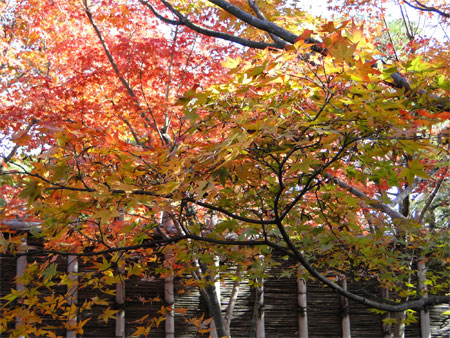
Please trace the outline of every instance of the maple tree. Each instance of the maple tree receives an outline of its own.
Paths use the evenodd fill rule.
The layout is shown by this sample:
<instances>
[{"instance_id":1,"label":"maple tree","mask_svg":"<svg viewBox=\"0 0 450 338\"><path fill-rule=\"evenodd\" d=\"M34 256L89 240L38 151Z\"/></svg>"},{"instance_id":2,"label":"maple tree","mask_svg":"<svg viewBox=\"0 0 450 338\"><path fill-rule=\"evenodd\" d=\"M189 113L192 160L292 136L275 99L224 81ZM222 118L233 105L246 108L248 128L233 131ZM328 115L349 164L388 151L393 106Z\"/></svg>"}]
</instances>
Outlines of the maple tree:
<instances>
[{"instance_id":1,"label":"maple tree","mask_svg":"<svg viewBox=\"0 0 450 338\"><path fill-rule=\"evenodd\" d=\"M71 256L92 267L93 272L78 275L77 289L93 286L107 294L111 286L125 278L155 274L164 278L191 275L205 297L219 337L230 335L231 305L223 315L214 290L215 280L237 275L258 282L275 261L272 252L290 257L311 276L346 297L382 311L422 310L427 306L450 301L443 294L448 287L448 230L444 222L447 211L449 117L448 42L408 40L403 56L384 64L375 45L384 26L367 29L352 21L328 22L278 0L262 5L256 1L86 1L27 1L3 5L1 120L2 137L11 144L3 149L1 219L6 226L18 219L38 225L33 234L43 241L43 248L24 251L22 234L1 237L3 254L46 258L44 264L29 264L19 281L24 287L8 294L0 326L4 331L18 315L22 320L10 334L50 335L45 325L35 325L41 315L53 316L81 335L86 321L67 322L76 311L83 312L96 305L106 306L101 318L106 322L117 315L101 297L76 305L67 297L47 294L55 285L73 287L73 279L56 269L57 256ZM348 291L324 274L327 270L359 282L371 280L396 295L396 299L381 299L369 294L366 298ZM446 5L431 7L421 2L404 3L436 14L446 23ZM134 335L145 334L163 319L146 316ZM366 2L347 1L344 5L363 6ZM161 306L161 313L175 310L170 306ZM298 265L285 274L297 274ZM190 320L201 329L202 320ZM419 287L411 281L420 278Z\"/></svg>"}]
</instances>

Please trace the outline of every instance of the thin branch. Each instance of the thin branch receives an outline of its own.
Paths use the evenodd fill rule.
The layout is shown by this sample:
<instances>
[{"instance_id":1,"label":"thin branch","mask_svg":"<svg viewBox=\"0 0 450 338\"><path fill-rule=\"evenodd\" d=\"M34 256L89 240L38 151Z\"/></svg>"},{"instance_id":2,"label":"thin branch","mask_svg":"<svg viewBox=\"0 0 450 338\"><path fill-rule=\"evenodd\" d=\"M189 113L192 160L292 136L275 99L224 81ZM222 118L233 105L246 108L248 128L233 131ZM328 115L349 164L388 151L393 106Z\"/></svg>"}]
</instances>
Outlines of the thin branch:
<instances>
[{"instance_id":1,"label":"thin branch","mask_svg":"<svg viewBox=\"0 0 450 338\"><path fill-rule=\"evenodd\" d=\"M137 107L141 112L140 116L146 119L145 115L141 110L138 98L128 81L122 76L112 54L109 49L108 45L106 43L100 30L96 24L92 14L87 3L87 0L83 0L84 10L96 34L99 39L105 53L116 75L120 81L126 89L131 98L135 101ZM148 107L156 130L162 143L164 144L166 143L159 128L152 110L150 107Z\"/></svg>"},{"instance_id":2,"label":"thin branch","mask_svg":"<svg viewBox=\"0 0 450 338\"><path fill-rule=\"evenodd\" d=\"M261 220L253 219L241 216L233 213L225 209L213 205L205 202L197 201L195 199L191 198L186 198L183 200L190 202L208 209L216 211L228 216L234 219L253 224L265 225L266 224L276 224L276 220Z\"/></svg>"},{"instance_id":3,"label":"thin branch","mask_svg":"<svg viewBox=\"0 0 450 338\"><path fill-rule=\"evenodd\" d=\"M98 251L84 252L69 252L49 249L35 250L30 250L26 252L8 253L2 254L5 256L12 256L16 257L23 256L44 256L50 254L54 254L62 256L69 256L71 255L79 257L88 257L104 255L115 252L122 252L143 249L154 248L191 239L196 241L219 245L244 246L258 246L267 245L266 241L260 240L224 240L199 236L191 234L187 234L182 236L175 236L159 239L148 240L141 244L119 247L114 247Z\"/></svg>"},{"instance_id":4,"label":"thin branch","mask_svg":"<svg viewBox=\"0 0 450 338\"><path fill-rule=\"evenodd\" d=\"M418 219L419 224L420 223L422 222L425 215L430 206L437 194L445 178L446 171L441 178L440 178L432 192L428 198L423 209L422 210Z\"/></svg>"},{"instance_id":5,"label":"thin branch","mask_svg":"<svg viewBox=\"0 0 450 338\"><path fill-rule=\"evenodd\" d=\"M446 18L450 18L450 14L442 11L435 7L430 6L426 6L426 5L416 0L415 1L416 5L414 5L408 1L407 0L403 0L404 4L405 3L412 8L413 8L420 11L424 11L433 12L438 14Z\"/></svg>"},{"instance_id":6,"label":"thin branch","mask_svg":"<svg viewBox=\"0 0 450 338\"><path fill-rule=\"evenodd\" d=\"M394 45L390 31L390 28L389 28L385 19L383 15L383 21L385 26L387 30L388 36L392 46L393 52L394 50L395 59L398 63L399 59Z\"/></svg>"},{"instance_id":7,"label":"thin branch","mask_svg":"<svg viewBox=\"0 0 450 338\"><path fill-rule=\"evenodd\" d=\"M328 173L325 173L324 176L328 179L332 181L342 188L346 190L355 196L362 199L366 204L375 209L381 211L389 216L393 219L406 219L406 217L399 212L385 204L381 202L372 199L367 195L357 189Z\"/></svg>"},{"instance_id":8,"label":"thin branch","mask_svg":"<svg viewBox=\"0 0 450 338\"><path fill-rule=\"evenodd\" d=\"M7 164L8 163L9 163L16 154L20 146L17 143L11 150L8 155L4 156L3 158L3 162ZM29 132L32 128L38 121L33 119L27 126L23 132L25 134ZM2 165L1 167L0 165L0 174L2 174L4 170Z\"/></svg>"},{"instance_id":9,"label":"thin branch","mask_svg":"<svg viewBox=\"0 0 450 338\"><path fill-rule=\"evenodd\" d=\"M177 25L175 28L175 30L173 38L169 64L167 86L165 96L166 104L167 102L168 104L171 85L172 75L174 60L174 55L177 39L179 26ZM166 108L164 114L165 118L164 121L164 125L162 128L162 132L167 133L166 138L169 138L166 140L169 144L170 136L168 136L170 125L170 119L169 110L170 109Z\"/></svg>"},{"instance_id":10,"label":"thin branch","mask_svg":"<svg viewBox=\"0 0 450 338\"><path fill-rule=\"evenodd\" d=\"M223 245L254 246L267 245L283 253L288 255L301 263L310 274L324 284L332 288L342 295L348 298L370 307L392 312L400 312L409 309L417 310L430 305L445 303L450 301L450 296L435 296L418 299L395 305L379 303L352 293L344 289L321 274L308 262L291 241L289 236L281 223L277 223L278 227L289 249L265 240L249 240L245 241L213 239L190 234L182 236L176 236L165 239L153 240L142 244L108 249L95 252L78 253L66 252L55 250L38 250L26 252L22 252L14 254L7 254L4 256L40 256L50 254L55 254L63 256L90 256L103 255L114 252L121 252L140 249L153 248L190 239L202 242Z\"/></svg>"},{"instance_id":11,"label":"thin branch","mask_svg":"<svg viewBox=\"0 0 450 338\"><path fill-rule=\"evenodd\" d=\"M225 209L208 203L199 201L193 198L184 198L181 202L189 202L208 209L211 210L217 211L234 219L253 224L276 224L276 220L258 220L249 218L235 214ZM68 186L54 182L52 182L40 175L35 173L32 173L23 169L23 171L19 172L18 171L5 173L6 174L15 174L22 173L39 179L52 186L45 188L44 191L66 190L70 191L87 192L97 192L97 189L89 188L87 187L83 188ZM161 195L151 191L143 190L134 190L130 191L119 189L111 189L106 184L106 186L111 194L123 194L132 195L149 196L158 197L166 199L172 199L172 194Z\"/></svg>"},{"instance_id":12,"label":"thin branch","mask_svg":"<svg viewBox=\"0 0 450 338\"><path fill-rule=\"evenodd\" d=\"M423 308L424 306L450 302L450 295L444 296L439 296L427 297L394 305L380 303L355 294L346 290L337 284L327 278L319 272L309 263L292 242L283 225L280 222L277 226L285 242L294 255L296 260L301 263L306 270L315 278L324 284L330 287L346 298L350 299L370 307L392 312L400 312L409 309L417 310Z\"/></svg>"},{"instance_id":13,"label":"thin branch","mask_svg":"<svg viewBox=\"0 0 450 338\"><path fill-rule=\"evenodd\" d=\"M184 24L180 21L176 20L172 20L165 17L156 11L156 10L148 1L140 0L138 1L145 6L160 20L167 24L179 26Z\"/></svg>"},{"instance_id":14,"label":"thin branch","mask_svg":"<svg viewBox=\"0 0 450 338\"><path fill-rule=\"evenodd\" d=\"M83 0L84 10L91 24L94 29L97 36L98 37L107 57L115 73L129 94L136 102L138 105L137 98L134 92L130 85L125 78L121 75L118 67L110 51L108 46L105 41L101 32L95 22L92 14L87 3L87 0Z\"/></svg>"},{"instance_id":15,"label":"thin branch","mask_svg":"<svg viewBox=\"0 0 450 338\"><path fill-rule=\"evenodd\" d=\"M318 183L312 184L313 181L329 167L329 166L340 158L344 151L350 145L357 140L353 140L348 143L345 141L341 148L328 162L316 169L310 176L304 186L304 187L294 199L286 208L281 216L280 215L279 221L281 221L287 216L290 211L303 197L306 193L321 183L320 180Z\"/></svg>"}]
</instances>

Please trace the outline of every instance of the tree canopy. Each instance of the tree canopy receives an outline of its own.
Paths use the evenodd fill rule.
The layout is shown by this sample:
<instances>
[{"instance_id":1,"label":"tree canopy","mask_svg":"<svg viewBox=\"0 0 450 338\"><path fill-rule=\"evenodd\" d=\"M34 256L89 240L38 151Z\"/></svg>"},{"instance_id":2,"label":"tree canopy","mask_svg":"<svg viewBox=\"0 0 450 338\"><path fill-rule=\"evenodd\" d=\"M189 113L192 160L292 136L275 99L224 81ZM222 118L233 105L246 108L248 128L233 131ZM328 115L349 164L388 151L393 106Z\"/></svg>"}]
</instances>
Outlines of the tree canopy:
<instances>
[{"instance_id":1,"label":"tree canopy","mask_svg":"<svg viewBox=\"0 0 450 338\"><path fill-rule=\"evenodd\" d=\"M2 76L0 94L2 154L0 214L2 255L42 258L43 264L29 264L19 281L24 287L5 296L0 328L15 337L23 333L48 334L46 326L36 328L35 319L46 314L65 321L75 305L81 313L99 300L76 305L63 296L44 297L43 289L73 285L73 281L54 267L57 257L69 255L93 266L94 272L78 276L77 289L93 284L106 293L110 285L133 276L191 276L207 295L215 280L236 275L235 267L243 267L240 276L257 282L275 261L272 255L289 256L297 265L285 273L296 275L300 266L306 277L316 279L346 297L382 311L401 312L448 302L449 235L448 174L450 101L448 35L438 39L413 32L407 10L424 19L430 15L446 33L450 9L446 2L403 1L395 7L404 15L399 24L405 27L394 40L383 0L378 8L368 1L337 1L332 4L339 20L310 16L300 2L247 0L171 1L167 0L47 1L21 0L2 3L0 72ZM334 280L333 273L358 282L371 281L395 295L388 300L368 294L366 298L346 290ZM20 223L43 243L39 248L24 247ZM349 8L366 9L367 17L349 17ZM219 336L230 334L215 315ZM107 307L103 315L106 321L116 314ZM18 327L7 326L19 316L23 319ZM74 329L81 334L84 322L74 323ZM142 333L155 322L142 326Z\"/></svg>"}]
</instances>

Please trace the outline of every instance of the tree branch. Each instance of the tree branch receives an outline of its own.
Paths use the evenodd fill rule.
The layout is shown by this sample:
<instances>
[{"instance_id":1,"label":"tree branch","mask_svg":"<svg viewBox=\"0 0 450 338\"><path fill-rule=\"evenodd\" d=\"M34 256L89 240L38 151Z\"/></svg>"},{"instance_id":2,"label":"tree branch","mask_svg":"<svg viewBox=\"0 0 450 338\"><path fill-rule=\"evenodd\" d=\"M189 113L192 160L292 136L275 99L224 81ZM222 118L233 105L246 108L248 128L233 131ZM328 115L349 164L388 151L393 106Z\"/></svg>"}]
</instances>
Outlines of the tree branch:
<instances>
[{"instance_id":1,"label":"tree branch","mask_svg":"<svg viewBox=\"0 0 450 338\"><path fill-rule=\"evenodd\" d=\"M305 269L315 278L324 284L330 287L346 298L353 300L366 306L392 312L401 312L409 309L418 310L426 306L449 302L450 300L450 295L444 296L439 296L427 297L394 305L381 303L371 300L348 291L324 276L319 272L309 263L292 242L283 225L279 222L278 228L285 242L293 253L297 261L302 264ZM286 250L283 247L283 252Z\"/></svg>"},{"instance_id":2,"label":"tree branch","mask_svg":"<svg viewBox=\"0 0 450 338\"><path fill-rule=\"evenodd\" d=\"M96 34L99 39L105 53L116 75L127 91L130 96L135 102L140 112L141 110L141 117L146 121L146 117L141 108L139 102L138 98L128 81L122 76L118 67L100 30L96 24L88 5L87 0L83 0L84 10ZM162 144L166 144L166 140L165 140L157 123L154 115L152 109L148 107L151 116L157 133L162 143Z\"/></svg>"},{"instance_id":3,"label":"tree branch","mask_svg":"<svg viewBox=\"0 0 450 338\"><path fill-rule=\"evenodd\" d=\"M207 36L219 38L228 41L236 43L246 47L260 49L264 49L269 47L274 48L281 48L284 46L278 46L274 44L265 43L242 38L234 35L222 32L215 31L211 29L195 24L177 10L168 2L164 0L160 0L179 20L163 20L160 15L155 15L164 22L169 23L167 24L183 25L199 33ZM148 2L144 0L139 0L139 2L149 8L153 12L154 10Z\"/></svg>"},{"instance_id":4,"label":"tree branch","mask_svg":"<svg viewBox=\"0 0 450 338\"><path fill-rule=\"evenodd\" d=\"M440 178L436 185L431 194L428 198L423 209L422 210L419 216L418 221L420 223L422 222L425 215L430 206L437 194L445 178L446 171L444 175Z\"/></svg>"},{"instance_id":5,"label":"tree branch","mask_svg":"<svg viewBox=\"0 0 450 338\"><path fill-rule=\"evenodd\" d=\"M424 11L433 12L438 14L446 18L450 18L450 14L444 12L440 10L435 7L430 6L426 6L426 5L416 0L415 1L415 3L418 5L413 5L413 4L406 0L403 0L406 4L412 8L413 8L420 11Z\"/></svg>"},{"instance_id":6,"label":"tree branch","mask_svg":"<svg viewBox=\"0 0 450 338\"><path fill-rule=\"evenodd\" d=\"M325 173L323 176L332 181L342 188L348 191L355 196L362 199L363 201L371 207L384 213L391 217L393 219L406 219L406 217L399 212L385 204L381 202L372 200L371 198L362 192L348 184L342 181L328 173Z\"/></svg>"},{"instance_id":7,"label":"tree branch","mask_svg":"<svg viewBox=\"0 0 450 338\"><path fill-rule=\"evenodd\" d=\"M255 13L259 19L264 21L268 22L268 21L265 16L260 9L254 0L249 0L247 1L249 5ZM274 34L270 33L268 33L271 38L275 43L276 44L282 46L284 43L279 37Z\"/></svg>"},{"instance_id":8,"label":"tree branch","mask_svg":"<svg viewBox=\"0 0 450 338\"><path fill-rule=\"evenodd\" d=\"M231 246L257 246L268 245L265 240L226 240L204 237L191 234L187 234L182 236L174 236L158 239L148 240L141 244L119 247L113 247L103 250L88 252L69 252L49 249L26 251L28 252L19 252L12 254L8 253L2 254L6 256L44 256L50 254L54 254L62 256L69 256L71 255L79 257L87 257L98 256L116 252L123 252L143 249L160 247L168 244L180 242L184 240L193 240L213 244ZM41 224L37 222L24 222L23 225L17 225L13 228L16 230L30 230L30 225ZM8 224L13 225L13 222ZM3 221L0 223L7 223Z\"/></svg>"},{"instance_id":9,"label":"tree branch","mask_svg":"<svg viewBox=\"0 0 450 338\"><path fill-rule=\"evenodd\" d=\"M16 144L11 150L8 155L4 156L2 156L3 158L3 162L7 164L8 163L9 163L16 154L20 146ZM34 119L27 125L27 126L23 132L25 134L29 132L32 128L38 121ZM1 175L4 171L4 170L3 166L0 166L0 173Z\"/></svg>"},{"instance_id":10,"label":"tree branch","mask_svg":"<svg viewBox=\"0 0 450 338\"><path fill-rule=\"evenodd\" d=\"M242 10L238 7L232 4L227 1L221 0L207 0L210 2L221 8L227 12L233 15L237 18L241 20L254 27L274 35L291 44L295 43L298 37L297 35L290 32L273 23L266 20L262 20Z\"/></svg>"},{"instance_id":11,"label":"tree branch","mask_svg":"<svg viewBox=\"0 0 450 338\"><path fill-rule=\"evenodd\" d=\"M296 42L299 36L290 32L275 24L266 20L263 20L248 13L242 10L236 6L224 0L207 0L216 5L246 23L252 26L268 33L283 40L282 43L271 44L245 39L226 33L216 31L202 27L190 21L177 10L166 0L160 0L172 13L178 17L179 21L176 21L176 24L182 24L201 34L219 38L251 48L264 49L268 47L280 49L285 48L288 44L292 44ZM440 110L445 110L450 109L450 100L446 98L442 98L431 95L422 90L410 93L412 98L418 97L425 95L431 99L433 106ZM405 93L411 92L411 87L407 79L398 72L391 74L392 82L385 82L389 85L398 89L403 89ZM312 38L307 38L303 40L308 44L312 44L311 50L326 55L326 50L321 46L321 42ZM153 11L155 10L144 0L138 0L144 5L148 7ZM175 24L175 23L160 18L166 23Z\"/></svg>"}]
</instances>

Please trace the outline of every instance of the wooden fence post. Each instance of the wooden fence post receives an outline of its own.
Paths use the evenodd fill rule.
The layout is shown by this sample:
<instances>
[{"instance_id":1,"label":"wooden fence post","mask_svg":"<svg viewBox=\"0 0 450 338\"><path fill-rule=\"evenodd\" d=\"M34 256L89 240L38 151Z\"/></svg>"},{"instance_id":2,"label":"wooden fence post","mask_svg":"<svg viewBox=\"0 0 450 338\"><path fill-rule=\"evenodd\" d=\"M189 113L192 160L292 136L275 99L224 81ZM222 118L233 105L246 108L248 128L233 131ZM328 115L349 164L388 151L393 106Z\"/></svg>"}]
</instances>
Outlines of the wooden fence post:
<instances>
[{"instance_id":1,"label":"wooden fence post","mask_svg":"<svg viewBox=\"0 0 450 338\"><path fill-rule=\"evenodd\" d=\"M165 316L165 338L175 338L175 313L174 308L175 304L174 289L174 280L173 275L164 277L164 298L166 307L171 309L166 309ZM161 214L161 223L164 230L168 233L176 233L177 230L175 225L170 216L170 213L164 210ZM170 263L172 259L170 249L165 252L165 261L168 261L170 266L173 265Z\"/></svg>"},{"instance_id":2,"label":"wooden fence post","mask_svg":"<svg viewBox=\"0 0 450 338\"><path fill-rule=\"evenodd\" d=\"M16 263L16 290L20 292L25 290L25 288L24 284L20 281L19 282L20 277L24 275L27 265L27 257L26 255L22 255L17 258ZM27 238L25 234L25 236L20 243L18 253L22 253L26 252L27 248ZM17 316L16 319L16 328L17 328L21 325L22 319L21 317ZM19 338L24 338L24 336L20 334Z\"/></svg>"},{"instance_id":3,"label":"wooden fence post","mask_svg":"<svg viewBox=\"0 0 450 338\"><path fill-rule=\"evenodd\" d=\"M382 324L383 334L383 338L392 338L392 330L390 322L391 316L390 312L386 312L386 313L382 315ZM383 287L382 287L380 291L381 291L381 297L384 299L389 299L389 290Z\"/></svg>"},{"instance_id":4,"label":"wooden fence post","mask_svg":"<svg viewBox=\"0 0 450 338\"><path fill-rule=\"evenodd\" d=\"M68 287L68 296L67 300L70 307L73 303L75 306L78 302L78 275L77 277L78 269L78 261L77 256L73 255L69 255L67 258L67 267L68 279L74 283ZM77 321L77 318L76 314L69 314L68 323L70 327L76 325ZM73 330L68 330L66 336L68 338L75 338L77 333Z\"/></svg>"},{"instance_id":5,"label":"wooden fence post","mask_svg":"<svg viewBox=\"0 0 450 338\"><path fill-rule=\"evenodd\" d=\"M349 307L348 300L345 296L340 296L341 314L342 336L342 338L351 338L351 328L350 324ZM338 277L338 281L341 287L345 290L347 290L347 281L345 276L343 275L339 275Z\"/></svg>"},{"instance_id":6,"label":"wooden fence post","mask_svg":"<svg viewBox=\"0 0 450 338\"><path fill-rule=\"evenodd\" d=\"M125 301L125 281L121 278L120 282L116 283L116 297L115 295L116 304L118 304L119 308L119 310L116 315L115 328L115 336L118 337L124 338L125 336L125 309L123 308ZM122 274L124 268L120 267L119 266L119 270Z\"/></svg>"},{"instance_id":7,"label":"wooden fence post","mask_svg":"<svg viewBox=\"0 0 450 338\"><path fill-rule=\"evenodd\" d=\"M165 338L175 338L175 332L174 309L174 300L175 302L174 293L174 283L173 276L169 276L164 278L165 300L166 306L170 307L170 311L166 311L165 330Z\"/></svg>"},{"instance_id":8,"label":"wooden fence post","mask_svg":"<svg viewBox=\"0 0 450 338\"><path fill-rule=\"evenodd\" d=\"M300 275L297 279L298 306L299 307L298 318L298 324L299 338L308 338L308 329L307 306L307 288L306 281L303 277L304 268L300 268Z\"/></svg>"},{"instance_id":9,"label":"wooden fence post","mask_svg":"<svg viewBox=\"0 0 450 338\"><path fill-rule=\"evenodd\" d=\"M426 274L426 264L424 261L423 256L418 263L418 272L419 290L421 293L422 297L427 297ZM430 325L430 317L428 309L420 309L420 320L421 334L421 338L431 338Z\"/></svg>"},{"instance_id":10,"label":"wooden fence post","mask_svg":"<svg viewBox=\"0 0 450 338\"><path fill-rule=\"evenodd\" d=\"M218 280L214 282L214 286L217 297L217 301L220 306L221 304L221 292L220 279L216 279ZM217 336L217 329L215 324L215 320L213 318L210 323L210 337L213 338L222 338ZM214 265L218 268L220 264L220 260L218 256L214 256ZM214 220L212 215L207 222L209 221L208 225L212 227L215 226ZM214 279L218 276L212 276Z\"/></svg>"},{"instance_id":11,"label":"wooden fence post","mask_svg":"<svg viewBox=\"0 0 450 338\"><path fill-rule=\"evenodd\" d=\"M256 293L257 293L256 297L258 305L257 309L256 328L256 338L265 338L265 329L264 316L265 318L264 311L264 281L262 277L258 282L261 285L256 288Z\"/></svg>"},{"instance_id":12,"label":"wooden fence post","mask_svg":"<svg viewBox=\"0 0 450 338\"><path fill-rule=\"evenodd\" d=\"M116 315L115 326L115 337L125 338L125 311L124 307L125 301L125 282L122 277L125 270L124 266L120 264L120 260L118 263L118 272L120 275L120 282L116 283L116 292L115 299L116 303L119 308L119 310ZM125 213L123 207L119 207L118 211L120 215L118 219L122 222L126 221L125 220Z\"/></svg>"}]
</instances>

